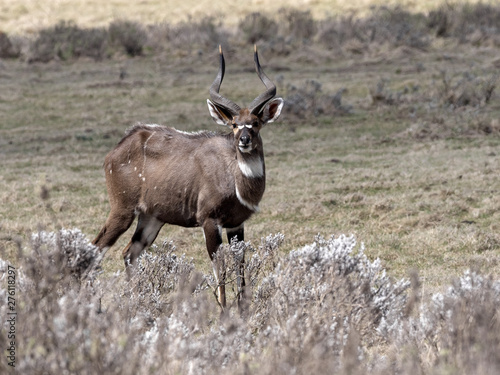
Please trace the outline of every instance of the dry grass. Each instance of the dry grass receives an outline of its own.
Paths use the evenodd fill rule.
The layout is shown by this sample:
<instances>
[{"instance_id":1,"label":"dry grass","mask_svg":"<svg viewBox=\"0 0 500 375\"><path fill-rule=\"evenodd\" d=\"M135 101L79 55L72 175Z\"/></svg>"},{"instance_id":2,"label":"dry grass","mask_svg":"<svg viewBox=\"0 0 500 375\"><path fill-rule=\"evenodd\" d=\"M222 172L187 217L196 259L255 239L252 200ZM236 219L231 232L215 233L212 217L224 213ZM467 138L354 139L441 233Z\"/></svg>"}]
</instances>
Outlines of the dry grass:
<instances>
[{"instance_id":1,"label":"dry grass","mask_svg":"<svg viewBox=\"0 0 500 375\"><path fill-rule=\"evenodd\" d=\"M310 48L306 67L300 51L288 56L262 56L271 76L278 82L280 93L290 102L299 92L299 114L286 113L282 121L263 130L269 182L260 213L248 225L248 238L259 238L271 231L289 233L287 249L302 245L316 233L355 233L360 240L368 244L371 256L380 256L395 274L401 276L414 267L424 270L431 286L439 286L443 267L453 276L473 263L497 270L498 244L498 201L495 197L498 180L498 100L480 101L456 108L448 103L450 89L462 92L472 84L472 92L477 94L495 70L496 48L473 49L466 43L423 52L373 46L361 59L356 53L324 63L322 54L312 70L311 61L317 52ZM1 179L2 231L8 236L18 236L42 226L77 226L90 235L95 234L106 217L108 208L101 165L104 156L120 138L126 128L139 121L172 125L185 130L214 129L204 104L207 88L213 77L213 63L204 62L217 59L215 51L201 60L191 57L162 57L94 62L79 61L68 65L58 63L25 65L16 61L5 61L0 98L6 116L2 124L1 135L4 172ZM240 63L248 48L239 48L228 56L228 76L223 88L235 101L245 103L262 89L254 75L246 72L251 69L251 59ZM200 233L195 230L167 227L159 236L172 238L201 264L207 263ZM340 92L347 111L333 110L327 99ZM372 90L382 79L386 82L381 93L393 101L374 100ZM107 260L109 269L122 268L117 251ZM42 203L38 193L41 185L48 186L50 200ZM322 89L311 89L311 80L318 81ZM443 70L451 83L445 86ZM464 74L477 78L463 81ZM286 65L289 70L272 70Z\"/></svg>"},{"instance_id":2,"label":"dry grass","mask_svg":"<svg viewBox=\"0 0 500 375\"><path fill-rule=\"evenodd\" d=\"M305 9L310 9L315 19L322 19L331 16L353 12L363 16L367 13L372 6L385 6L390 7L399 6L414 12L425 12L435 7L435 2L430 0L416 2L409 0L392 0L388 1L374 0L356 0L347 2L336 0L300 0L284 1L262 0L236 3L228 0L209 1L205 0L191 0L183 1L173 0L165 1L151 0L147 2L128 2L121 0L114 0L104 3L97 0L84 1L78 0L60 0L56 2L37 2L30 0L0 0L0 20L2 24L2 31L10 33L23 34L31 34L36 33L41 29L49 27L62 20L73 21L84 27L98 27L107 26L113 21L119 19L125 19L146 24L151 24L165 22L174 23L207 16L223 18L225 23L229 25L235 25L245 16L253 12L260 12L276 15L281 8L286 7ZM494 3L494 0L486 1L473 0L468 3ZM448 4L460 3L460 1L453 1Z\"/></svg>"},{"instance_id":3,"label":"dry grass","mask_svg":"<svg viewBox=\"0 0 500 375\"><path fill-rule=\"evenodd\" d=\"M122 277L113 274L124 267L119 250L131 236L128 232L105 258L98 288L106 314L92 327L87 356L107 364L104 370L120 372L119 359L138 355L142 348L137 344L152 329L147 320L124 333L116 321L132 322L127 307L137 315L158 317L159 331L169 328L168 317L173 316L192 328L184 337L182 324L172 337L162 337L159 343L173 349L159 356L185 371L180 356L198 355L203 345L230 345L234 341L247 343L252 351L239 353L225 370L246 371L277 373L264 363L279 363L284 374L294 366L302 372L317 372L319 364L344 373L384 373L385 367L369 367L382 355L398 364L401 373L481 372L487 364L498 371L498 364L489 362L486 349L495 349L499 316L492 314L500 268L500 152L497 31L480 27L481 34L454 35L452 22L445 37L436 35L435 27L421 27L420 15L410 33L398 27L408 14L402 11L385 23L376 21L374 28L387 38L368 42L355 36L384 13L371 13L371 18L332 20L314 24L316 34L309 42L302 39L309 31L295 30L296 40L283 40L280 28L276 39L260 41L262 63L290 107L280 122L263 129L268 181L260 213L247 222L246 237L257 247L258 239L279 231L285 235L276 257L283 261L289 252L312 242L316 234L352 234L366 246L365 254L372 262L378 257L390 276L398 281L412 270L418 270L418 295L424 305L410 307L397 335L387 333L382 338L365 335L374 325L371 314L364 315L355 335L346 341L314 340L321 327L308 325L308 319L294 321L297 337L305 337L311 345L305 351L284 328L293 315L272 315L274 334L234 319L240 326L220 321L210 288L193 296L172 280L174 287L146 293L156 305L138 307ZM110 53L97 62L84 56L51 57L46 64L10 59L0 61L0 110L3 116L0 126L0 257L26 269L29 265L17 257L18 243L29 258L33 248L28 241L32 233L77 227L91 239L101 227L109 210L101 165L106 153L117 143L127 128L137 122L161 123L185 130L215 129L204 102L217 65L216 43L196 38L204 30L212 30L226 42L227 72L222 91L239 103L245 104L263 89L252 70L251 49L238 35L205 18L203 22L161 26L146 34L164 41L162 32L177 32L172 39L131 59L124 53ZM36 291L27 286L20 300L28 310L31 299L50 309L25 312L52 324L51 315L75 318L75 331L96 321L95 298L69 288L67 298L82 298L82 316L54 293L49 302L38 301ZM190 275L211 273L201 231L167 226L160 233L157 243L170 240L180 254L193 259ZM449 292L446 287L461 276L479 287L477 295ZM56 249L46 246L34 264L55 272L66 264L47 265L43 255ZM482 347L474 332L486 332L483 319L489 319L492 334ZM346 38L319 38L326 29L345 31ZM487 300L472 323L465 318L473 313L467 307ZM57 332L50 345L57 347L73 330ZM194 337L197 346L178 353L174 348ZM329 362L320 361L328 351L325 342L333 342L336 351ZM27 323L25 334L37 341L42 332ZM423 316L427 305L427 326L411 321L409 317ZM454 328L468 323L464 336L453 336ZM182 39L199 43L190 50L182 49ZM97 359L95 346L112 348ZM290 273L280 284L306 277ZM181 306L204 306L203 311L181 310ZM53 352L58 361L75 353ZM213 362L218 367L224 358L199 357ZM324 313L318 303L312 321ZM44 354L38 346L33 353L41 361ZM449 320L438 318L443 311L450 311ZM261 275L274 277L270 265ZM440 291L443 303L430 297ZM264 352L269 361L254 361ZM426 41L425 49L415 45L415 41ZM288 343L290 350L279 346L279 340ZM168 256L158 263L168 268ZM401 34L384 34L389 30L401 30ZM330 299L327 306L340 308ZM341 310L349 318L352 310ZM364 357L355 355L360 347Z\"/></svg>"}]
</instances>

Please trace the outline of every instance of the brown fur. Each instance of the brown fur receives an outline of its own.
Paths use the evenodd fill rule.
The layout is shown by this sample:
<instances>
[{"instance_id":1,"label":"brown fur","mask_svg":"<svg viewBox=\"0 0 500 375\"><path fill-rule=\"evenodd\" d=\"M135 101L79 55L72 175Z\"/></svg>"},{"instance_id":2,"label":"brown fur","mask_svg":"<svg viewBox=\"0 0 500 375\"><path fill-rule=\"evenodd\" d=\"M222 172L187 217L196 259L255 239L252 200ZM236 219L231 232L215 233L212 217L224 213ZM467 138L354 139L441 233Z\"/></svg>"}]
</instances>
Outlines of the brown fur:
<instances>
[{"instance_id":1,"label":"brown fur","mask_svg":"<svg viewBox=\"0 0 500 375\"><path fill-rule=\"evenodd\" d=\"M236 195L236 186L245 200L255 205L259 203L263 195L265 187L265 177L249 179L242 174L238 166L237 158L261 157L263 162L262 143L259 136L258 145L251 155L241 154L235 145L233 134L224 135L211 132L203 132L188 134L167 127L139 125L130 130L117 146L105 158L104 166L111 208L111 212L105 225L95 240L95 244L101 248L111 246L130 225L137 214L141 215L152 216L164 223L190 227L202 226L208 220L214 220L218 226L225 228L237 228L254 213L240 203ZM127 254L128 247L124 252L125 257L132 254ZM108 230L117 227L123 230Z\"/></svg>"},{"instance_id":2,"label":"brown fur","mask_svg":"<svg viewBox=\"0 0 500 375\"><path fill-rule=\"evenodd\" d=\"M209 132L187 133L165 126L140 124L133 127L111 152L105 157L104 166L111 210L106 222L93 242L102 250L109 248L130 226L137 215L138 221L135 233L123 252L126 265L134 263L143 250L152 244L161 228L165 223L187 227L203 227L208 254L212 260L222 241L222 228L226 228L228 240L235 236L241 242L244 238L244 223L257 209L265 189L265 172L263 146L259 132L265 123L275 121L279 116L284 101L279 98L271 100L269 88L264 98L260 100L260 111L256 114L245 108L237 112L230 110L221 103L207 101L211 115L215 122L232 128L232 133L224 134ZM244 285L243 266L241 262L237 279L239 292L242 293ZM219 286L219 302L225 307L225 289L222 281ZM216 82L219 86L223 75L220 71ZM230 102L217 94L217 98L224 103ZM220 273L216 271L216 277L220 282ZM263 78L259 67L259 77Z\"/></svg>"}]
</instances>

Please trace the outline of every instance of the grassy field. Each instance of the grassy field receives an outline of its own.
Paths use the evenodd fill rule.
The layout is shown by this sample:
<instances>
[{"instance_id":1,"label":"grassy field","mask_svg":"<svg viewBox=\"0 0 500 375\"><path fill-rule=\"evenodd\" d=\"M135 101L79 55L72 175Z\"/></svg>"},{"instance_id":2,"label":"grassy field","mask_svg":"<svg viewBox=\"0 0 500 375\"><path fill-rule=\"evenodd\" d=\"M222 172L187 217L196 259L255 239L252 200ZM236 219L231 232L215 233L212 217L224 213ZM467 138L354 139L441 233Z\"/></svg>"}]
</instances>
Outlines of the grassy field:
<instances>
[{"instance_id":1,"label":"grassy field","mask_svg":"<svg viewBox=\"0 0 500 375\"><path fill-rule=\"evenodd\" d=\"M435 51L404 56L404 52L380 52L380 56L345 58L311 67L281 58L269 59L263 54L270 76L282 82L280 95L290 96L291 86L305 87L307 79L321 81L323 93L334 93L345 87L343 102L353 107L352 113L344 116L305 116L301 119L289 113L263 131L268 173L268 187L262 203L262 211L248 222L248 238L252 240L279 230L286 235L288 250L306 243L317 233L330 234L351 233L366 244L369 257L379 257L396 277L416 267L433 287L471 267L479 267L497 275L499 250L499 140L497 132L485 133L480 127L498 128L498 100L479 108L431 109L433 97L444 85L440 76L442 69L457 82L466 71L486 77L495 70L496 49L445 46ZM4 61L1 82L3 89L0 98L3 116L1 129L2 171L0 195L3 233L8 236L24 236L39 227L79 227L92 238L106 219L108 208L102 165L105 154L116 144L127 128L138 122L167 124L184 130L215 129L204 102L216 68L216 54L212 63L181 66L148 58L120 61L58 63L26 65L17 61ZM251 69L251 48L240 48L236 53L249 56L247 63L235 64L229 56L224 92L240 103L246 103L262 89ZM201 234L198 230L164 227L159 238L171 238L185 251L203 263L207 261ZM397 104L374 103L371 93L382 80L387 80L384 96L408 89ZM111 252L108 260L110 269L121 268L120 254ZM43 202L39 193L42 186L48 189L50 198ZM125 66L127 78L120 81L119 74ZM273 66L288 68L282 72L273 71ZM416 66L423 66L426 70L416 73Z\"/></svg>"},{"instance_id":2,"label":"grassy field","mask_svg":"<svg viewBox=\"0 0 500 375\"><path fill-rule=\"evenodd\" d=\"M271 233L283 232L285 239L279 250L284 254L314 241L315 234L330 235L353 234L370 260L379 258L390 276L397 279L417 270L424 295L447 288L450 282L470 269L499 278L500 272L500 103L498 89L499 41L471 34L465 42L454 37L438 38L430 32L428 44L422 48L406 44L343 42L340 49L325 49L315 43L294 44L281 54L274 45L262 41L261 61L268 75L278 84L278 93L290 104L279 122L262 130L268 179L260 212L246 223L246 238L255 244ZM187 52L171 48L133 58L120 54L97 61L87 58L28 63L20 59L0 60L0 171L0 250L12 260L19 241L26 247L32 232L77 227L92 240L103 224L109 211L102 164L105 156L122 137L126 129L138 122L166 124L187 131L216 128L205 105L209 87L217 70L217 42L212 46ZM154 0L128 8L120 1L101 3L94 13L63 0L56 5L0 1L2 28L9 32L31 33L60 19L74 18L80 26L102 26L121 16L143 22L167 21L201 13L213 14L205 1L190 9L188 0L167 15ZM223 93L238 103L247 104L264 89L253 70L251 44L229 39ZM211 272L201 230L164 226L156 242L172 241L178 252L193 258L197 270ZM120 250L132 235L129 230L104 259L104 276L124 268ZM336 12L347 11L335 2L320 1L296 2L298 7L305 3L318 18L331 7ZM363 13L372 2L358 0L349 5ZM260 10L282 5L265 0L254 2ZM241 15L254 10L245 6L227 14ZM234 26L240 18L229 17L223 21ZM420 11L412 1L403 4ZM88 16L75 17L75 11Z\"/></svg>"},{"instance_id":3,"label":"grassy field","mask_svg":"<svg viewBox=\"0 0 500 375\"><path fill-rule=\"evenodd\" d=\"M63 0L38 2L30 0L0 0L0 31L21 34L35 34L39 29L48 27L62 20L69 20L77 22L80 26L106 26L112 21L118 19L126 19L140 22L144 24L185 21L190 18L197 18L207 16L219 18L226 24L236 24L244 16L253 12L260 12L277 15L280 9L284 7L291 7L310 10L317 19L353 12L361 15L366 14L371 6L391 6L399 5L412 11L426 11L435 6L435 2L430 0L419 1L405 0L392 0L388 1L374 0L355 0L347 2L336 0L298 0L286 1L258 0L235 4L233 1L225 0L210 1L206 0L188 0L184 1L172 0L163 1L157 0L151 0L136 2L129 2L121 0L112 0L104 3L97 0L84 1L72 0ZM482 1L482 3L494 3L494 1ZM480 1L474 0L469 3L476 3Z\"/></svg>"}]
</instances>

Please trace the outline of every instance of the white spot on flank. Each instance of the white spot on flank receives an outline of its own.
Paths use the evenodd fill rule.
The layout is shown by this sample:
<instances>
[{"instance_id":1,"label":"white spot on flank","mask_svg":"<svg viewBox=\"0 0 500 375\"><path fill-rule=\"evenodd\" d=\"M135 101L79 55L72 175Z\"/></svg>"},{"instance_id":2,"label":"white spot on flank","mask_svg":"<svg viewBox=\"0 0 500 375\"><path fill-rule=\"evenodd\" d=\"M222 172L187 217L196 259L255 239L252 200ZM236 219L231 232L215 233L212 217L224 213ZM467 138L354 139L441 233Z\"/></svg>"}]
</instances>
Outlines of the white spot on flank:
<instances>
[{"instance_id":1,"label":"white spot on flank","mask_svg":"<svg viewBox=\"0 0 500 375\"><path fill-rule=\"evenodd\" d=\"M134 167L134 171L137 171L137 167Z\"/></svg>"},{"instance_id":2,"label":"white spot on flank","mask_svg":"<svg viewBox=\"0 0 500 375\"><path fill-rule=\"evenodd\" d=\"M109 173L112 174L112 169L111 170L110 168Z\"/></svg>"},{"instance_id":3,"label":"white spot on flank","mask_svg":"<svg viewBox=\"0 0 500 375\"><path fill-rule=\"evenodd\" d=\"M264 167L261 157L253 158L247 160L243 159L244 160L238 160L238 164L240 169L244 176L251 178L256 178L263 177L264 173Z\"/></svg>"},{"instance_id":4,"label":"white spot on flank","mask_svg":"<svg viewBox=\"0 0 500 375\"><path fill-rule=\"evenodd\" d=\"M258 205L255 205L245 200L241 195L238 189L238 187L236 187L236 195L239 201L242 205L255 212L258 212L259 210L259 209Z\"/></svg>"}]
</instances>

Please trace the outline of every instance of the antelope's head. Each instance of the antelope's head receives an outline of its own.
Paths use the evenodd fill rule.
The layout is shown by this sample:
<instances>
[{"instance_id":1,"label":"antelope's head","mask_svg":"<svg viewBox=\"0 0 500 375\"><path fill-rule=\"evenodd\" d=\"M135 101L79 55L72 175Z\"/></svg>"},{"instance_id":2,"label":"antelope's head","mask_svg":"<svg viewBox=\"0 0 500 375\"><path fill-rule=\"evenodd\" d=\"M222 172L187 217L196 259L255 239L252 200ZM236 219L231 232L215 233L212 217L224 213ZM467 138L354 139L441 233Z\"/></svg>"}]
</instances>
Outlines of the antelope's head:
<instances>
[{"instance_id":1,"label":"antelope's head","mask_svg":"<svg viewBox=\"0 0 500 375\"><path fill-rule=\"evenodd\" d=\"M283 98L278 98L273 99L276 94L276 87L263 71L260 65L256 45L254 49L254 58L256 70L259 77L266 87L267 90L254 99L248 108L241 108L235 103L219 94L219 90L224 76L225 68L225 62L221 47L219 45L220 61L218 74L210 88L210 97L207 101L210 113L215 122L220 125L228 126L232 129L234 136L235 144L242 153L250 153L261 144L259 133L260 129L265 125L278 119L283 106Z\"/></svg>"}]
</instances>

